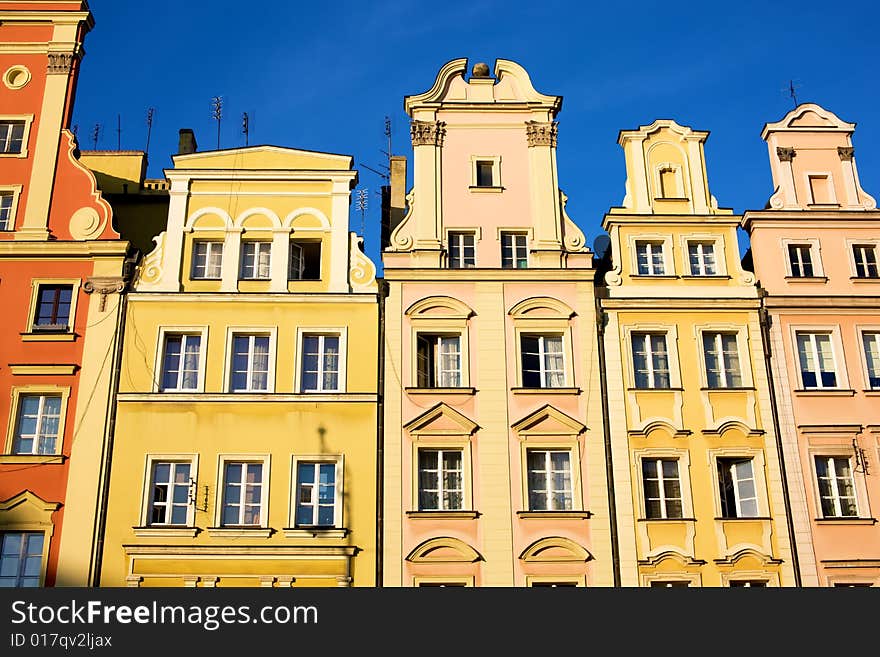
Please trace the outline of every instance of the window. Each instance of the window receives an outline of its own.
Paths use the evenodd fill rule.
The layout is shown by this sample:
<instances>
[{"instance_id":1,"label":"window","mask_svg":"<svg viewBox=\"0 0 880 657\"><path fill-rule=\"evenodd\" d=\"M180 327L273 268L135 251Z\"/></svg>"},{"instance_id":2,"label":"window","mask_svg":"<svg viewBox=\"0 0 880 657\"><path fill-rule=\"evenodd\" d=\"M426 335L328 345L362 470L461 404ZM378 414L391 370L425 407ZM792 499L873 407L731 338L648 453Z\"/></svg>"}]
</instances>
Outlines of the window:
<instances>
[{"instance_id":1,"label":"window","mask_svg":"<svg viewBox=\"0 0 880 657\"><path fill-rule=\"evenodd\" d=\"M767 580L751 579L742 579L738 580L729 580L729 587L767 587L768 583Z\"/></svg>"},{"instance_id":2,"label":"window","mask_svg":"<svg viewBox=\"0 0 880 657\"><path fill-rule=\"evenodd\" d=\"M40 284L38 289L37 302L33 326L33 331L48 332L69 332L70 315L73 291L73 285Z\"/></svg>"},{"instance_id":3,"label":"window","mask_svg":"<svg viewBox=\"0 0 880 657\"><path fill-rule=\"evenodd\" d=\"M688 242L688 253L690 269L690 274L696 276L710 276L718 274L717 269L713 242L701 242Z\"/></svg>"},{"instance_id":4,"label":"window","mask_svg":"<svg viewBox=\"0 0 880 657\"><path fill-rule=\"evenodd\" d=\"M814 333L797 333L796 338L803 386L807 389L833 388L837 386L837 379L832 350L831 337L830 333Z\"/></svg>"},{"instance_id":5,"label":"window","mask_svg":"<svg viewBox=\"0 0 880 657\"><path fill-rule=\"evenodd\" d=\"M563 337L559 335L532 335L522 334L520 338L522 370L522 386L528 388L556 388L565 386L565 376L563 352Z\"/></svg>"},{"instance_id":6,"label":"window","mask_svg":"<svg viewBox=\"0 0 880 657\"><path fill-rule=\"evenodd\" d=\"M467 587L467 584L463 582L440 582L426 581L422 581L418 583L418 587Z\"/></svg>"},{"instance_id":7,"label":"window","mask_svg":"<svg viewBox=\"0 0 880 657\"><path fill-rule=\"evenodd\" d=\"M158 462L153 462L151 483L150 504L148 520L149 525L185 525L189 523L191 481L191 464L179 462Z\"/></svg>"},{"instance_id":8,"label":"window","mask_svg":"<svg viewBox=\"0 0 880 657\"><path fill-rule=\"evenodd\" d=\"M25 121L0 121L0 153L9 154L16 154L21 153L25 128Z\"/></svg>"},{"instance_id":9,"label":"window","mask_svg":"<svg viewBox=\"0 0 880 657\"><path fill-rule=\"evenodd\" d=\"M527 234L503 232L501 233L502 255L502 268L528 268L528 253L527 242L528 238Z\"/></svg>"},{"instance_id":10,"label":"window","mask_svg":"<svg viewBox=\"0 0 880 657\"><path fill-rule=\"evenodd\" d=\"M232 346L233 356L232 361L231 392L241 392L269 391L269 384L270 336L266 335L244 334L234 334L232 340Z\"/></svg>"},{"instance_id":11,"label":"window","mask_svg":"<svg viewBox=\"0 0 880 657\"><path fill-rule=\"evenodd\" d=\"M224 485L221 524L225 526L244 525L260 525L262 516L263 482L263 464L251 462L226 462L224 472Z\"/></svg>"},{"instance_id":12,"label":"window","mask_svg":"<svg viewBox=\"0 0 880 657\"><path fill-rule=\"evenodd\" d=\"M658 241L636 241L637 267L637 271L639 275L665 275L665 270L663 248L663 243Z\"/></svg>"},{"instance_id":13,"label":"window","mask_svg":"<svg viewBox=\"0 0 880 657\"><path fill-rule=\"evenodd\" d=\"M288 280L319 280L321 276L321 241L296 241L290 243L290 252Z\"/></svg>"},{"instance_id":14,"label":"window","mask_svg":"<svg viewBox=\"0 0 880 657\"><path fill-rule=\"evenodd\" d=\"M569 450L527 450L529 511L573 510L573 500L570 455Z\"/></svg>"},{"instance_id":15,"label":"window","mask_svg":"<svg viewBox=\"0 0 880 657\"><path fill-rule=\"evenodd\" d=\"M297 483L296 526L317 526L332 527L336 525L336 478L337 462L297 462Z\"/></svg>"},{"instance_id":16,"label":"window","mask_svg":"<svg viewBox=\"0 0 880 657\"><path fill-rule=\"evenodd\" d=\"M811 245L807 244L788 244L789 261L791 270L791 276L796 277L814 277L814 270L812 260Z\"/></svg>"},{"instance_id":17,"label":"window","mask_svg":"<svg viewBox=\"0 0 880 657\"><path fill-rule=\"evenodd\" d=\"M682 496L677 459L654 459L642 458L642 465L646 519L683 518Z\"/></svg>"},{"instance_id":18,"label":"window","mask_svg":"<svg viewBox=\"0 0 880 657\"><path fill-rule=\"evenodd\" d=\"M190 391L199 389L199 374L201 335L185 334L165 334L162 373L162 391Z\"/></svg>"},{"instance_id":19,"label":"window","mask_svg":"<svg viewBox=\"0 0 880 657\"><path fill-rule=\"evenodd\" d=\"M758 507L757 494L753 469L753 460L749 458L718 458L717 463L719 480L722 518L742 518L758 516Z\"/></svg>"},{"instance_id":20,"label":"window","mask_svg":"<svg viewBox=\"0 0 880 657\"><path fill-rule=\"evenodd\" d=\"M869 388L873 390L880 389L880 332L863 332L862 336L866 362Z\"/></svg>"},{"instance_id":21,"label":"window","mask_svg":"<svg viewBox=\"0 0 880 657\"><path fill-rule=\"evenodd\" d=\"M577 587L579 583L572 581L532 581L530 584L531 587Z\"/></svg>"},{"instance_id":22,"label":"window","mask_svg":"<svg viewBox=\"0 0 880 657\"><path fill-rule=\"evenodd\" d=\"M13 531L0 533L0 588L15 587L40 587L44 542L44 532L17 532Z\"/></svg>"},{"instance_id":23,"label":"window","mask_svg":"<svg viewBox=\"0 0 880 657\"><path fill-rule=\"evenodd\" d=\"M808 175L808 181L812 200L812 204L825 205L830 204L834 204L833 194L830 185L830 180L828 175Z\"/></svg>"},{"instance_id":24,"label":"window","mask_svg":"<svg viewBox=\"0 0 880 657\"><path fill-rule=\"evenodd\" d=\"M463 510L463 454L461 450L436 449L420 449L418 453L419 465L419 482L418 486L419 510Z\"/></svg>"},{"instance_id":25,"label":"window","mask_svg":"<svg viewBox=\"0 0 880 657\"><path fill-rule=\"evenodd\" d=\"M691 582L684 580L654 580L650 582L650 587L655 588L689 587Z\"/></svg>"},{"instance_id":26,"label":"window","mask_svg":"<svg viewBox=\"0 0 880 657\"><path fill-rule=\"evenodd\" d=\"M249 241L241 243L241 270L240 275L241 279L254 280L264 280L270 278L271 242L261 242Z\"/></svg>"},{"instance_id":27,"label":"window","mask_svg":"<svg viewBox=\"0 0 880 657\"><path fill-rule=\"evenodd\" d=\"M853 253L855 264L857 278L876 278L880 277L880 273L878 273L878 266L876 252L876 247L873 245L853 245Z\"/></svg>"},{"instance_id":28,"label":"window","mask_svg":"<svg viewBox=\"0 0 880 657\"><path fill-rule=\"evenodd\" d=\"M304 334L302 340L302 363L301 380L302 392L340 391L340 339L338 335L311 334Z\"/></svg>"},{"instance_id":29,"label":"window","mask_svg":"<svg viewBox=\"0 0 880 657\"><path fill-rule=\"evenodd\" d=\"M194 243L193 250L192 279L207 279L212 280L221 278L221 272L223 249L223 242L212 242L203 241Z\"/></svg>"},{"instance_id":30,"label":"window","mask_svg":"<svg viewBox=\"0 0 880 657\"><path fill-rule=\"evenodd\" d=\"M58 454L57 443L60 432L61 396L39 395L22 395L19 400L17 426L14 438L13 449L13 454Z\"/></svg>"},{"instance_id":31,"label":"window","mask_svg":"<svg viewBox=\"0 0 880 657\"><path fill-rule=\"evenodd\" d=\"M13 229L14 218L12 214L14 195L9 192L0 192L0 231L5 231Z\"/></svg>"},{"instance_id":32,"label":"window","mask_svg":"<svg viewBox=\"0 0 880 657\"><path fill-rule=\"evenodd\" d=\"M817 479L821 504L822 516L827 518L844 517L857 517L858 513L852 471L849 458L845 457L816 456L815 459Z\"/></svg>"},{"instance_id":33,"label":"window","mask_svg":"<svg viewBox=\"0 0 880 657\"><path fill-rule=\"evenodd\" d=\"M417 386L421 388L446 387L461 387L461 335L443 335L417 334Z\"/></svg>"},{"instance_id":34,"label":"window","mask_svg":"<svg viewBox=\"0 0 880 657\"><path fill-rule=\"evenodd\" d=\"M737 334L724 332L703 332L703 341L704 360L706 369L707 384L709 388L735 388L743 386L738 357Z\"/></svg>"},{"instance_id":35,"label":"window","mask_svg":"<svg viewBox=\"0 0 880 657\"><path fill-rule=\"evenodd\" d=\"M459 232L450 232L448 235L449 251L449 268L471 268L475 267L475 237L473 233Z\"/></svg>"},{"instance_id":36,"label":"window","mask_svg":"<svg viewBox=\"0 0 880 657\"><path fill-rule=\"evenodd\" d=\"M672 167L664 167L659 170L660 192L662 198L674 198L679 197L676 170Z\"/></svg>"},{"instance_id":37,"label":"window","mask_svg":"<svg viewBox=\"0 0 880 657\"><path fill-rule=\"evenodd\" d=\"M633 332L632 337L633 363L635 387L640 389L665 388L671 388L666 336L664 333L655 333Z\"/></svg>"},{"instance_id":38,"label":"window","mask_svg":"<svg viewBox=\"0 0 880 657\"><path fill-rule=\"evenodd\" d=\"M493 171L494 173L494 162L491 160L478 160L475 162L476 174L476 186L481 187L490 187L495 185Z\"/></svg>"}]
</instances>

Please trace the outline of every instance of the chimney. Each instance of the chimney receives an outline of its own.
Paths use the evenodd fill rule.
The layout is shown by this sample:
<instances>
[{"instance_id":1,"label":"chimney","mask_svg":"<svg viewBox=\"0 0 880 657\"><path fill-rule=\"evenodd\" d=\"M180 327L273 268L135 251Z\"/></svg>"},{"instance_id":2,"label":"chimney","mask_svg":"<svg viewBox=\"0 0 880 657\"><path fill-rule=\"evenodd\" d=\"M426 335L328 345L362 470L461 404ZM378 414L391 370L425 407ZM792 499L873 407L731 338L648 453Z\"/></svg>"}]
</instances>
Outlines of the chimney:
<instances>
[{"instance_id":1,"label":"chimney","mask_svg":"<svg viewBox=\"0 0 880 657\"><path fill-rule=\"evenodd\" d=\"M407 167L405 156L391 156L390 161L390 185L383 187L382 232L382 242L383 248L390 244L390 235L403 219L406 212L405 204Z\"/></svg>"},{"instance_id":2,"label":"chimney","mask_svg":"<svg viewBox=\"0 0 880 657\"><path fill-rule=\"evenodd\" d=\"M181 155L191 154L197 151L197 144L193 130L188 128L183 128L179 130L179 143L178 154Z\"/></svg>"}]
</instances>

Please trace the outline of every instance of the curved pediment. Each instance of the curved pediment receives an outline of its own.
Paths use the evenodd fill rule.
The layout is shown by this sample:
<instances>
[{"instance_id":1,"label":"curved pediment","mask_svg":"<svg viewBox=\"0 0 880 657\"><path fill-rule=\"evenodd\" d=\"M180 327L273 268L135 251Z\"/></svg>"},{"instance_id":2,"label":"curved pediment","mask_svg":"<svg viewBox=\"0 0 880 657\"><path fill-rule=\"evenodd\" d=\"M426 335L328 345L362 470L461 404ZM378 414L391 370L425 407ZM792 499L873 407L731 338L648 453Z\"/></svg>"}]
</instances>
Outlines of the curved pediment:
<instances>
[{"instance_id":1,"label":"curved pediment","mask_svg":"<svg viewBox=\"0 0 880 657\"><path fill-rule=\"evenodd\" d=\"M716 559L714 563L729 565L736 565L741 568L758 567L763 567L780 564L782 561L764 552L756 547L750 546L744 546L732 551L724 559Z\"/></svg>"},{"instance_id":2,"label":"curved pediment","mask_svg":"<svg viewBox=\"0 0 880 657\"><path fill-rule=\"evenodd\" d=\"M431 296L417 301L410 305L405 312L406 315L412 317L430 317L463 319L467 319L475 314L473 310L466 304L456 299L446 296Z\"/></svg>"},{"instance_id":3,"label":"curved pediment","mask_svg":"<svg viewBox=\"0 0 880 657\"><path fill-rule=\"evenodd\" d=\"M663 131L670 133L676 136L678 141L689 139L704 140L708 135L708 131L696 131L687 126L682 126L672 119L657 119L648 125L643 125L634 130L620 130L617 144L623 146L626 141L633 140L643 140L656 133Z\"/></svg>"},{"instance_id":4,"label":"curved pediment","mask_svg":"<svg viewBox=\"0 0 880 657\"><path fill-rule=\"evenodd\" d=\"M441 102L445 97L450 85L454 79L464 76L467 66L467 58L459 58L450 61L443 65L438 72L433 85L429 90L421 94L409 96L405 96L404 102L405 110L410 114L412 107L426 103Z\"/></svg>"},{"instance_id":5,"label":"curved pediment","mask_svg":"<svg viewBox=\"0 0 880 657\"><path fill-rule=\"evenodd\" d=\"M680 567L702 565L706 563L704 560L696 559L694 557L675 547L668 546L663 549L648 555L639 562L645 565L656 566L664 562L669 561L675 562Z\"/></svg>"},{"instance_id":6,"label":"curved pediment","mask_svg":"<svg viewBox=\"0 0 880 657\"><path fill-rule=\"evenodd\" d=\"M472 547L459 539L451 537L439 537L423 541L407 555L406 560L415 563L471 563L482 560L481 555Z\"/></svg>"},{"instance_id":7,"label":"curved pediment","mask_svg":"<svg viewBox=\"0 0 880 657\"><path fill-rule=\"evenodd\" d=\"M512 429L520 435L525 436L574 436L579 435L586 430L586 426L577 420L548 404L545 405L511 425Z\"/></svg>"},{"instance_id":8,"label":"curved pediment","mask_svg":"<svg viewBox=\"0 0 880 657\"><path fill-rule=\"evenodd\" d=\"M770 132L785 131L804 131L841 132L852 133L856 124L845 122L832 112L814 103L802 103L789 112L778 122L765 124L761 137L766 140L767 136Z\"/></svg>"},{"instance_id":9,"label":"curved pediment","mask_svg":"<svg viewBox=\"0 0 880 657\"><path fill-rule=\"evenodd\" d=\"M593 556L584 547L569 539L557 536L539 539L527 547L519 556L521 560L529 562L584 562L592 560Z\"/></svg>"},{"instance_id":10,"label":"curved pediment","mask_svg":"<svg viewBox=\"0 0 880 657\"><path fill-rule=\"evenodd\" d=\"M520 301L509 310L508 314L515 318L541 318L570 319L576 314L574 310L565 303L557 299L550 297L533 297Z\"/></svg>"},{"instance_id":11,"label":"curved pediment","mask_svg":"<svg viewBox=\"0 0 880 657\"><path fill-rule=\"evenodd\" d=\"M458 411L441 402L403 425L403 428L413 435L445 435L454 436L471 435L479 428L477 424Z\"/></svg>"}]
</instances>

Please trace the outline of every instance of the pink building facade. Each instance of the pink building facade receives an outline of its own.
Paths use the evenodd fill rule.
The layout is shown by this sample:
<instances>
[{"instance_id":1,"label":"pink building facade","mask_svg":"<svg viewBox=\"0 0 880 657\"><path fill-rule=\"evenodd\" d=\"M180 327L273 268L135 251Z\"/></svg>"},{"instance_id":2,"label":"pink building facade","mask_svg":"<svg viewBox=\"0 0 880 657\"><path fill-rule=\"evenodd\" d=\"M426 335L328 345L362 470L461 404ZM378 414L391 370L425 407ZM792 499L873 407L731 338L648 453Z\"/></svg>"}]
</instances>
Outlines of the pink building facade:
<instances>
[{"instance_id":1,"label":"pink building facade","mask_svg":"<svg viewBox=\"0 0 880 657\"><path fill-rule=\"evenodd\" d=\"M745 212L742 224L750 236L752 260L765 307L765 333L791 502L791 516L803 586L880 586L880 526L876 523L880 502L880 215L875 200L860 187L852 141L855 124L844 121L816 104L801 104L776 123L766 124L761 136L768 144L774 190L765 210Z\"/></svg>"}]
</instances>

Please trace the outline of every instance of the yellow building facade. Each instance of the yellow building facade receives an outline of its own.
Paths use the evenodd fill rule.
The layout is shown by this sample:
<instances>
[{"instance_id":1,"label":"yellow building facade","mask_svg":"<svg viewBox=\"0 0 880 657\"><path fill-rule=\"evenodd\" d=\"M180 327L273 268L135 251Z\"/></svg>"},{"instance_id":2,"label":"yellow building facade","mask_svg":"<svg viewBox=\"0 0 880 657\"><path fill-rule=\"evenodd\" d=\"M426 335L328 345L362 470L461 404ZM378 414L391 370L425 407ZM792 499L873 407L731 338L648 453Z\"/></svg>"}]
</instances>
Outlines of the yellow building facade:
<instances>
[{"instance_id":1,"label":"yellow building facade","mask_svg":"<svg viewBox=\"0 0 880 657\"><path fill-rule=\"evenodd\" d=\"M760 301L753 274L741 268L737 243L738 216L718 205L708 188L703 146L708 135L664 119L619 135L625 154L627 181L623 205L611 209L602 223L610 238L610 267L599 290L607 386L622 586L794 586L796 581L777 434L774 430L759 312Z\"/></svg>"},{"instance_id":2,"label":"yellow building facade","mask_svg":"<svg viewBox=\"0 0 880 657\"><path fill-rule=\"evenodd\" d=\"M347 230L351 190L358 178L350 156L260 146L221 151L184 153L174 156L174 168L166 170L169 198L167 229L154 238L155 249L144 257L128 300L112 452L112 468L100 584L104 586L373 586L376 578L376 468L378 405L378 290L373 263L362 253L362 239Z\"/></svg>"}]
</instances>

